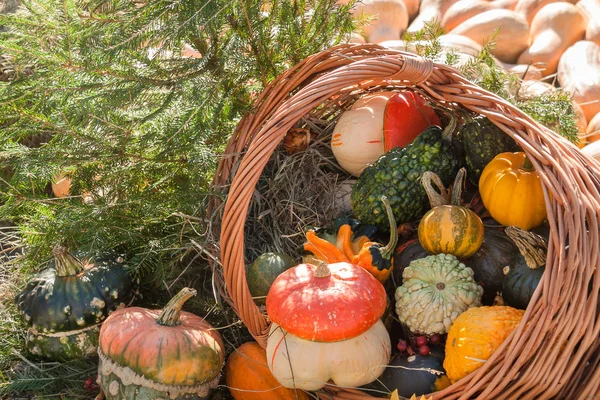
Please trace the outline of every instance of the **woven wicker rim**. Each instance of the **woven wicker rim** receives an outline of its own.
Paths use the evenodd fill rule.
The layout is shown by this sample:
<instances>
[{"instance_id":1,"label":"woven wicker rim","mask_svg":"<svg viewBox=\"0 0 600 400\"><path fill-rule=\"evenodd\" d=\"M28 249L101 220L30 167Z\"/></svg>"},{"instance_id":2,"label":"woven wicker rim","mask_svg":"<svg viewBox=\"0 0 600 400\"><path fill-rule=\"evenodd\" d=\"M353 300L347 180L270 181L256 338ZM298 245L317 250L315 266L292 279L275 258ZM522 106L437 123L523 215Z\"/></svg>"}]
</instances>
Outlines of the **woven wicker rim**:
<instances>
[{"instance_id":1,"label":"woven wicker rim","mask_svg":"<svg viewBox=\"0 0 600 400\"><path fill-rule=\"evenodd\" d=\"M585 399L600 398L600 274L595 270L600 264L599 228L600 200L600 164L563 138L541 125L506 101L468 81L454 68L412 54L369 45L341 45L311 56L285 72L268 86L255 103L255 109L241 120L220 162L213 187L223 189L231 181L221 223L220 250L225 285L231 304L252 335L264 348L270 324L252 300L245 278L244 249L244 228L252 193L267 162L287 132L303 116L343 91L387 85L403 87L412 86L426 93L432 100L449 107L459 106L487 117L522 147L541 177L551 231L546 271L519 326L485 364L473 373L448 388L433 394L433 399ZM365 399L371 397L361 391L328 385L320 398Z\"/></svg>"}]
</instances>

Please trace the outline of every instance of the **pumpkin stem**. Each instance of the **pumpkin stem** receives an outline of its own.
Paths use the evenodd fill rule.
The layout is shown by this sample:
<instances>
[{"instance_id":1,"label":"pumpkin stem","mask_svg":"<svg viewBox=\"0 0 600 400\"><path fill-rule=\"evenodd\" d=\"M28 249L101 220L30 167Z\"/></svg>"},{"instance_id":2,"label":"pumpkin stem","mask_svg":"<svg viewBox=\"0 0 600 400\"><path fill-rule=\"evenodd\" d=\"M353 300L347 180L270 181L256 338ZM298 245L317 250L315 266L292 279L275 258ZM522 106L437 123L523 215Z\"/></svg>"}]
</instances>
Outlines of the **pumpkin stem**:
<instances>
[{"instance_id":1,"label":"pumpkin stem","mask_svg":"<svg viewBox=\"0 0 600 400\"><path fill-rule=\"evenodd\" d=\"M461 197L466 177L466 170L463 166L459 171L455 179L452 190L451 199L451 205L461 206L462 201Z\"/></svg>"},{"instance_id":2,"label":"pumpkin stem","mask_svg":"<svg viewBox=\"0 0 600 400\"><path fill-rule=\"evenodd\" d=\"M442 136L444 140L451 141L452 139L452 135L455 130L457 126L457 117L451 113L450 112L446 112L446 113L449 117L449 121L447 126L446 127L443 131Z\"/></svg>"},{"instance_id":3,"label":"pumpkin stem","mask_svg":"<svg viewBox=\"0 0 600 400\"><path fill-rule=\"evenodd\" d=\"M527 156L526 156L524 160L523 164L520 169L524 170L525 171L534 171L535 169L533 165Z\"/></svg>"},{"instance_id":4,"label":"pumpkin stem","mask_svg":"<svg viewBox=\"0 0 600 400\"><path fill-rule=\"evenodd\" d=\"M70 276L75 275L83 271L84 267L82 262L68 252L64 246L58 245L53 248L53 254L55 258L55 262L56 274L59 276Z\"/></svg>"},{"instance_id":5,"label":"pumpkin stem","mask_svg":"<svg viewBox=\"0 0 600 400\"><path fill-rule=\"evenodd\" d=\"M528 267L532 269L535 269L546 265L547 249L547 241L541 236L514 226L510 226L505 229L506 234L513 240L524 258Z\"/></svg>"},{"instance_id":6,"label":"pumpkin stem","mask_svg":"<svg viewBox=\"0 0 600 400\"><path fill-rule=\"evenodd\" d=\"M390 203L386 196L382 196L381 199L386 211L389 223L390 229L390 239L387 245L380 249L380 253L384 259L390 260L393 252L396 246L398 239L397 227L396 223Z\"/></svg>"},{"instance_id":7,"label":"pumpkin stem","mask_svg":"<svg viewBox=\"0 0 600 400\"><path fill-rule=\"evenodd\" d=\"M327 263L324 262L320 260L317 260L321 262L316 263L317 268L315 272L314 271L314 276L317 278L321 278L329 276L331 273Z\"/></svg>"},{"instance_id":8,"label":"pumpkin stem","mask_svg":"<svg viewBox=\"0 0 600 400\"><path fill-rule=\"evenodd\" d=\"M163 309L159 315L156 320L159 325L168 326L174 326L180 324L180 316L182 307L185 302L197 294L197 290L186 287L184 287L180 292L173 297Z\"/></svg>"},{"instance_id":9,"label":"pumpkin stem","mask_svg":"<svg viewBox=\"0 0 600 400\"><path fill-rule=\"evenodd\" d=\"M447 191L438 175L430 171L426 171L421 178L421 182L428 196L431 208L450 204L447 198ZM438 187L439 193L432 187L432 181Z\"/></svg>"}]
</instances>

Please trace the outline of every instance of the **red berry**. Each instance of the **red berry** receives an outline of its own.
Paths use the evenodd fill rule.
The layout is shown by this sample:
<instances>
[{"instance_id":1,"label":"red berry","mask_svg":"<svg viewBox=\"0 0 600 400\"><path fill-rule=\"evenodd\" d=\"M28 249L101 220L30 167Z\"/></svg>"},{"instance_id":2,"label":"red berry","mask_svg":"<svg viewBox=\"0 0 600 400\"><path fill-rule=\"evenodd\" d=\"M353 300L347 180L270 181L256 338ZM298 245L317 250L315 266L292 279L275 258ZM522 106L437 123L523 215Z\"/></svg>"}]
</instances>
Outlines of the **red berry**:
<instances>
[{"instance_id":1,"label":"red berry","mask_svg":"<svg viewBox=\"0 0 600 400\"><path fill-rule=\"evenodd\" d=\"M404 340L400 340L397 345L398 350L401 352L402 352L406 351L407 347L407 342Z\"/></svg>"},{"instance_id":2,"label":"red berry","mask_svg":"<svg viewBox=\"0 0 600 400\"><path fill-rule=\"evenodd\" d=\"M424 336L417 336L415 342L417 347L420 347L427 344L427 338Z\"/></svg>"},{"instance_id":3,"label":"red berry","mask_svg":"<svg viewBox=\"0 0 600 400\"><path fill-rule=\"evenodd\" d=\"M425 345L423 345L419 347L419 353L424 356L428 355L430 353L430 349L429 346Z\"/></svg>"},{"instance_id":4,"label":"red berry","mask_svg":"<svg viewBox=\"0 0 600 400\"><path fill-rule=\"evenodd\" d=\"M435 344L440 344L442 340L441 335L439 334L433 334L429 339L430 343Z\"/></svg>"},{"instance_id":5,"label":"red berry","mask_svg":"<svg viewBox=\"0 0 600 400\"><path fill-rule=\"evenodd\" d=\"M408 346L407 349L408 354L412 356L412 355L416 354L415 353L412 347L410 346Z\"/></svg>"}]
</instances>

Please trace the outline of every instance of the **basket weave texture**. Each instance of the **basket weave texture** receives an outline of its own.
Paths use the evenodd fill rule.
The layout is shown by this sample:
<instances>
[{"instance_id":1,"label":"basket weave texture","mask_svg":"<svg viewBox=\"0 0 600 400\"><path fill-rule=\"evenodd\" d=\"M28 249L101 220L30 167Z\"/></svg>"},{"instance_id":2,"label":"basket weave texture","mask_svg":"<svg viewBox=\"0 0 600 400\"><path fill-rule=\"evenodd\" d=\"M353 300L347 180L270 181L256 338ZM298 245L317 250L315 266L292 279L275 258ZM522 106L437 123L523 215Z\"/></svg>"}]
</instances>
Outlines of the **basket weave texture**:
<instances>
[{"instance_id":1,"label":"basket weave texture","mask_svg":"<svg viewBox=\"0 0 600 400\"><path fill-rule=\"evenodd\" d=\"M427 95L430 100L449 108L460 107L486 116L522 147L541 177L551 232L545 273L519 326L483 366L470 375L444 390L433 394L433 399L600 399L600 274L597 269L600 265L600 165L563 138L541 125L506 101L468 81L454 68L412 54L368 45L341 45L311 56L285 72L266 88L255 103L255 108L241 120L219 165L213 185L218 188L229 188L220 226L220 248L222 272L228 300L256 340L265 347L270 323L253 301L246 282L244 255L244 227L252 194L267 162L288 131L306 114L346 93L380 87L395 88L414 87ZM319 398L363 399L371 396L354 389L342 389L329 384Z\"/></svg>"}]
</instances>

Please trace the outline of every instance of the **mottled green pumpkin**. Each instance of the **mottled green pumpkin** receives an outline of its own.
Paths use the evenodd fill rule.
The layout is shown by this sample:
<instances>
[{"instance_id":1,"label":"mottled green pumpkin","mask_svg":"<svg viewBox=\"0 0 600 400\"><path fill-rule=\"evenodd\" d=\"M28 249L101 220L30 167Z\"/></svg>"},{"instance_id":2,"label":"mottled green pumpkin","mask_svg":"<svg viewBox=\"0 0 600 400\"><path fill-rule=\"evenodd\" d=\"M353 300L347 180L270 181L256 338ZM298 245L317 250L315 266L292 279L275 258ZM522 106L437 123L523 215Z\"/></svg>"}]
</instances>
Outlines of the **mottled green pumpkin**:
<instances>
[{"instance_id":1,"label":"mottled green pumpkin","mask_svg":"<svg viewBox=\"0 0 600 400\"><path fill-rule=\"evenodd\" d=\"M49 267L29 281L23 291L16 296L15 301L18 309L29 327L27 338L27 347L31 353L55 360L64 360L88 357L96 354L100 324L105 320L110 313L131 303L135 296L135 285L126 270L123 256L111 254L103 254L85 258L79 253L80 259L68 253L64 247L58 245L54 250L55 258Z\"/></svg>"},{"instance_id":2,"label":"mottled green pumpkin","mask_svg":"<svg viewBox=\"0 0 600 400\"><path fill-rule=\"evenodd\" d=\"M395 291L396 311L401 323L405 324L412 333L429 335L446 333L455 319L468 308L480 306L483 289L475 283L473 271L462 263L453 255L439 254L415 260L403 271L403 284Z\"/></svg>"},{"instance_id":3,"label":"mottled green pumpkin","mask_svg":"<svg viewBox=\"0 0 600 400\"><path fill-rule=\"evenodd\" d=\"M116 311L106 320L101 329L98 350L100 361L98 373L98 380L107 400L139 400L162 399L178 400L183 399L196 400L208 398L211 389L215 388L218 384L224 360L224 344L218 331L203 318L182 310L183 303L196 294L195 289L183 288L161 311L137 307L131 307Z\"/></svg>"},{"instance_id":4,"label":"mottled green pumpkin","mask_svg":"<svg viewBox=\"0 0 600 400\"><path fill-rule=\"evenodd\" d=\"M257 305L265 305L266 296L272 283L281 273L297 264L290 256L282 253L275 253L269 252L261 255L248 267L246 275L249 290L252 295L254 300Z\"/></svg>"},{"instance_id":5,"label":"mottled green pumpkin","mask_svg":"<svg viewBox=\"0 0 600 400\"><path fill-rule=\"evenodd\" d=\"M529 232L516 227L506 227L506 234L513 240L519 249L519 253L515 254L513 261L505 270L506 276L504 277L502 289L502 296L506 305L519 309L525 310L529 303L538 285L542 278L545 268L547 253L547 242L543 237L532 232Z\"/></svg>"}]
</instances>

